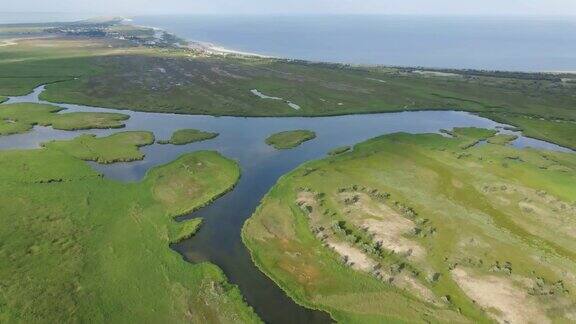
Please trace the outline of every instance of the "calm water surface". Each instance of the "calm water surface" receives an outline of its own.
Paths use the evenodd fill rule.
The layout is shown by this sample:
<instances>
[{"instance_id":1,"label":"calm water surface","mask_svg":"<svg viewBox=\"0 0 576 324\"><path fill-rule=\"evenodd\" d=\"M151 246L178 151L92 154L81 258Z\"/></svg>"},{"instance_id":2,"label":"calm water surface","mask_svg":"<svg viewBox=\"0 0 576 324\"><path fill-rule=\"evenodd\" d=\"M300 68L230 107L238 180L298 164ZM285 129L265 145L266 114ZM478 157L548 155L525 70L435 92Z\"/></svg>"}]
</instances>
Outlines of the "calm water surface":
<instances>
[{"instance_id":1,"label":"calm water surface","mask_svg":"<svg viewBox=\"0 0 576 324\"><path fill-rule=\"evenodd\" d=\"M131 116L123 130L58 131L48 127L35 127L34 131L24 134L0 137L0 149L15 148L35 148L42 142L54 139L73 138L82 133L90 133L102 136L125 130L152 130L158 139L169 138L173 131L183 128L194 128L221 133L215 140L181 146L156 144L142 148L147 157L142 161L108 165L90 164L108 177L124 181L139 181L148 169L173 160L183 153L199 150L216 150L228 157L239 161L243 175L235 189L209 206L183 218L203 217L205 221L200 230L194 237L172 247L190 262L210 261L221 267L231 282L238 285L247 301L267 323L323 323L331 321L329 316L322 312L308 310L296 304L254 266L240 236L242 225L253 212L262 198L279 177L306 161L321 158L330 150L338 146L349 145L383 134L398 132L421 133L466 126L493 128L503 125L465 112L442 111L412 112L333 117L303 118L253 118L183 115L121 111ZM275 132L301 128L313 130L317 133L317 138L295 149L278 151L264 144L265 138ZM512 144L519 147L529 146L562 151L568 150L552 144L524 137L520 138ZM117 110L64 104L59 104L68 111L118 112ZM38 96L45 88L39 87L29 95L10 99L8 103L23 102L39 102Z\"/></svg>"},{"instance_id":2,"label":"calm water surface","mask_svg":"<svg viewBox=\"0 0 576 324\"><path fill-rule=\"evenodd\" d=\"M143 16L134 18L136 24L158 27L174 33L186 39L207 42L231 49L280 57L332 62L342 62L356 64L374 64L452 68L465 68L495 70L546 71L576 71L576 18L525 17L415 16L368 15L296 16L205 16L182 15L178 16Z\"/></svg>"}]
</instances>

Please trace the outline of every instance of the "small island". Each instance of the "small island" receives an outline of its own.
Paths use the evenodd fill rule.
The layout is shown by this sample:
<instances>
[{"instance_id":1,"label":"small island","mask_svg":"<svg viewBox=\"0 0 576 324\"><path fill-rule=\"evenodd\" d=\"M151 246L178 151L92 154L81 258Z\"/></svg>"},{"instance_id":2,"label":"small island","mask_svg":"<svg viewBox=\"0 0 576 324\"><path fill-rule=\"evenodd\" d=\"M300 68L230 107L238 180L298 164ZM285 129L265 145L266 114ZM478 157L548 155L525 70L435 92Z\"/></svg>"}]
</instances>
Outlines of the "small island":
<instances>
[{"instance_id":1,"label":"small island","mask_svg":"<svg viewBox=\"0 0 576 324\"><path fill-rule=\"evenodd\" d=\"M316 138L316 133L312 131L306 130L295 130L291 131L287 131L276 133L270 136L266 140L266 144L273 146L276 149L289 149L294 148L300 145L305 142Z\"/></svg>"},{"instance_id":2,"label":"small island","mask_svg":"<svg viewBox=\"0 0 576 324\"><path fill-rule=\"evenodd\" d=\"M0 111L0 136L27 133L36 125L43 126L50 126L54 129L70 131L93 129L106 129L121 128L125 127L125 121L129 119L128 115L117 113L89 112L65 112L64 108L52 105L32 103L17 103L3 105Z\"/></svg>"},{"instance_id":3,"label":"small island","mask_svg":"<svg viewBox=\"0 0 576 324\"><path fill-rule=\"evenodd\" d=\"M212 139L220 135L218 133L206 132L195 129L182 129L174 132L170 140L159 140L158 143L160 144L164 144L183 145L207 140Z\"/></svg>"},{"instance_id":4,"label":"small island","mask_svg":"<svg viewBox=\"0 0 576 324\"><path fill-rule=\"evenodd\" d=\"M106 137L97 137L92 134L84 134L70 140L55 140L40 144L42 147L63 153L85 161L93 161L102 164L109 164L119 162L130 162L144 159L145 155L141 152L139 148L154 143L154 133L146 131L127 131L113 134Z\"/></svg>"}]
</instances>

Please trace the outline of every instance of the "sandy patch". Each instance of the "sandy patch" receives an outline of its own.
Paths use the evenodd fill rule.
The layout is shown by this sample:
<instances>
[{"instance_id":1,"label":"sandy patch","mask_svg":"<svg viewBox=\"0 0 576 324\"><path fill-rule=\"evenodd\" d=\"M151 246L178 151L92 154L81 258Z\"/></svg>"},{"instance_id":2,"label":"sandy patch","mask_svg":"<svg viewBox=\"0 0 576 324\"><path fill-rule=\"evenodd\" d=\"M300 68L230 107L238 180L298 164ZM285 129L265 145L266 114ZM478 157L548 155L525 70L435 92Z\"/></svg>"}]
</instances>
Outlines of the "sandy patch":
<instances>
[{"instance_id":1,"label":"sandy patch","mask_svg":"<svg viewBox=\"0 0 576 324\"><path fill-rule=\"evenodd\" d=\"M550 323L544 312L540 307L537 300L513 285L511 280L495 276L484 276L480 277L472 276L463 269L457 268L452 271L452 276L467 296L476 302L480 306L493 318L501 323Z\"/></svg>"},{"instance_id":2,"label":"sandy patch","mask_svg":"<svg viewBox=\"0 0 576 324\"><path fill-rule=\"evenodd\" d=\"M400 277L395 279L393 283L398 287L405 289L413 293L419 297L423 300L437 305L440 304L435 294L428 288L419 282L415 279L405 274Z\"/></svg>"},{"instance_id":3,"label":"sandy patch","mask_svg":"<svg viewBox=\"0 0 576 324\"><path fill-rule=\"evenodd\" d=\"M339 240L330 235L323 237L325 244L341 257L352 269L372 274L378 278L410 293L424 301L439 305L441 304L438 299L431 290L409 274L405 273L399 273L392 275L386 268L381 268L379 262L370 255L355 245L346 241ZM383 212L379 210L369 210L369 213L375 215L379 218L358 219L354 221L362 221L372 232L377 233L373 241L382 241L382 247L396 252L420 256L424 254L424 250L409 240L400 236L414 227L411 221L402 217L390 209ZM305 210L310 207L309 218L312 229L323 224L319 214L316 193L307 191L299 191L295 202ZM390 217L385 219L383 213L396 216L395 221L390 221ZM351 197L356 194L345 193L340 197ZM370 197L365 195L364 202ZM362 205L358 201L355 206ZM317 234L320 238L322 233Z\"/></svg>"},{"instance_id":4,"label":"sandy patch","mask_svg":"<svg viewBox=\"0 0 576 324\"><path fill-rule=\"evenodd\" d=\"M361 222L361 225L367 227L369 233L374 234L374 241L382 243L382 247L388 250L394 251L396 253L405 255L409 258L420 259L425 255L425 250L415 242L403 237L403 235L409 233L415 226L408 220L399 216L397 217L389 217L385 220L367 219Z\"/></svg>"},{"instance_id":5,"label":"sandy patch","mask_svg":"<svg viewBox=\"0 0 576 324\"><path fill-rule=\"evenodd\" d=\"M370 258L359 249L354 247L348 243L340 242L328 242L328 245L337 253L343 257L347 259L347 263L354 269L369 272L378 264Z\"/></svg>"},{"instance_id":6,"label":"sandy patch","mask_svg":"<svg viewBox=\"0 0 576 324\"><path fill-rule=\"evenodd\" d=\"M423 75L441 77L460 77L461 75L453 73L442 72L438 71L418 70L416 70L411 73L413 73Z\"/></svg>"},{"instance_id":7,"label":"sandy patch","mask_svg":"<svg viewBox=\"0 0 576 324\"><path fill-rule=\"evenodd\" d=\"M301 191L299 191L297 197L297 203L300 205L309 205L311 206L316 204L315 194L313 192Z\"/></svg>"},{"instance_id":8,"label":"sandy patch","mask_svg":"<svg viewBox=\"0 0 576 324\"><path fill-rule=\"evenodd\" d=\"M361 199L351 207L354 212L362 212L371 217L360 219L351 219L362 228L367 228L369 233L374 235L374 242L380 241L383 248L392 251L396 253L405 255L410 258L419 259L425 256L425 250L417 243L404 237L405 234L409 234L414 229L415 225L411 220L404 217L387 205L380 203L372 203L372 198L365 194L355 193Z\"/></svg>"},{"instance_id":9,"label":"sandy patch","mask_svg":"<svg viewBox=\"0 0 576 324\"><path fill-rule=\"evenodd\" d=\"M372 271L377 264L378 263L360 249L349 243L337 241L332 238L326 240L326 244L342 257L346 259L346 263L354 269L368 272ZM313 192L302 191L298 193L297 200L298 205L303 206L311 206L315 210L317 205L317 201ZM312 224L316 224L318 221L316 213L318 212L314 211L310 215L310 220Z\"/></svg>"},{"instance_id":10,"label":"sandy patch","mask_svg":"<svg viewBox=\"0 0 576 324\"><path fill-rule=\"evenodd\" d=\"M238 51L236 50L226 48L209 43L201 42L197 42L197 44L200 44L205 51L211 54L220 55L235 55L252 57L267 58L272 58L272 56L268 56L260 54L249 52Z\"/></svg>"}]
</instances>

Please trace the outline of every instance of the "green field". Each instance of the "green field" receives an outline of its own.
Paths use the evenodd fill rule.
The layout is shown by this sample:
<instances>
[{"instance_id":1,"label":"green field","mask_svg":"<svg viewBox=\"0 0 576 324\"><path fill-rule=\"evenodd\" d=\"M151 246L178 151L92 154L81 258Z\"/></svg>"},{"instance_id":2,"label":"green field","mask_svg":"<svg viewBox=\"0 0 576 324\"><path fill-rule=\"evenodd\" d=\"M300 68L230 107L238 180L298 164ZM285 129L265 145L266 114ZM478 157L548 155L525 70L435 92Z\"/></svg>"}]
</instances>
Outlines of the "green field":
<instances>
[{"instance_id":1,"label":"green field","mask_svg":"<svg viewBox=\"0 0 576 324\"><path fill-rule=\"evenodd\" d=\"M454 137L445 137L435 134L412 135L401 133L383 136L355 146L353 151L307 163L281 178L243 228L243 239L257 265L293 298L301 304L330 312L337 321L346 323L419 322L487 322L494 321L516 323L571 322L576 308L576 244L573 237L576 224L576 155L529 149L517 149L502 144L502 139L489 130L461 128L450 132Z\"/></svg>"},{"instance_id":2,"label":"green field","mask_svg":"<svg viewBox=\"0 0 576 324\"><path fill-rule=\"evenodd\" d=\"M218 136L220 134L216 133L206 132L194 129L182 129L174 132L172 135L170 140L162 140L157 142L160 144L164 144L183 145L195 142L198 142L207 140L212 139Z\"/></svg>"},{"instance_id":3,"label":"green field","mask_svg":"<svg viewBox=\"0 0 576 324\"><path fill-rule=\"evenodd\" d=\"M142 181L135 183L123 183L103 178L80 159L109 160L113 153L113 159L129 159L134 157L134 146L150 142L152 134L131 132L100 139L83 136L73 141L52 143L41 149L0 151L0 259L0 323L127 322L259 322L257 316L244 302L238 288L228 283L222 271L211 263L189 264L169 248L169 244L194 234L201 222L197 219L181 223L174 222L173 218L205 205L234 186L240 175L237 164L214 152L203 151L184 155L171 163L150 170Z\"/></svg>"},{"instance_id":4,"label":"green field","mask_svg":"<svg viewBox=\"0 0 576 324\"><path fill-rule=\"evenodd\" d=\"M307 141L313 140L317 136L313 131L305 130L293 130L291 131L285 131L273 134L265 140L266 144L272 146L276 149L289 149L294 148L298 146Z\"/></svg>"},{"instance_id":5,"label":"green field","mask_svg":"<svg viewBox=\"0 0 576 324\"><path fill-rule=\"evenodd\" d=\"M337 66L291 62L279 60L250 58L182 57L177 53L165 51L143 56L109 56L101 60L102 72L81 79L51 85L44 97L52 101L62 101L141 110L220 115L259 116L316 116L427 109L450 109L474 111L511 112L569 119L575 119L573 85L546 80L530 80L500 77L451 77L425 76L396 69L343 68ZM250 89L257 89L267 95L283 98L299 105L301 109L297 110L290 108L283 100L266 100L252 94ZM134 96L127 96L128 92L139 94Z\"/></svg>"},{"instance_id":6,"label":"green field","mask_svg":"<svg viewBox=\"0 0 576 324\"><path fill-rule=\"evenodd\" d=\"M127 115L116 113L100 113L84 112L58 113L64 109L50 105L27 103L19 103L15 104L9 104L0 106L0 135L6 135L29 132L34 125L51 126L55 129L72 131L73 130L94 129L121 128L125 126L124 122L130 117Z\"/></svg>"}]
</instances>

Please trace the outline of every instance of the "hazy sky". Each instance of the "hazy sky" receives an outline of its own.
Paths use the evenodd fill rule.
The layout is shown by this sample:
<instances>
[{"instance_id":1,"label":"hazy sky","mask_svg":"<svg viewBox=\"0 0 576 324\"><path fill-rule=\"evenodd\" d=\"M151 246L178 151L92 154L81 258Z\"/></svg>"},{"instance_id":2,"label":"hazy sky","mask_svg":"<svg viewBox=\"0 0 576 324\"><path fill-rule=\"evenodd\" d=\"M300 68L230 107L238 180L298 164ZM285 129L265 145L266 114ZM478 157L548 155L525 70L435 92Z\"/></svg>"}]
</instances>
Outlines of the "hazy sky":
<instances>
[{"instance_id":1,"label":"hazy sky","mask_svg":"<svg viewBox=\"0 0 576 324\"><path fill-rule=\"evenodd\" d=\"M191 13L214 14L290 14L298 13L317 14L372 13L395 14L441 14L516 15L576 15L576 0L1 0L0 12L76 12L90 14L121 14L125 15L163 13L176 13L187 14Z\"/></svg>"}]
</instances>

